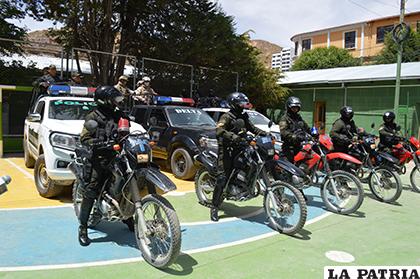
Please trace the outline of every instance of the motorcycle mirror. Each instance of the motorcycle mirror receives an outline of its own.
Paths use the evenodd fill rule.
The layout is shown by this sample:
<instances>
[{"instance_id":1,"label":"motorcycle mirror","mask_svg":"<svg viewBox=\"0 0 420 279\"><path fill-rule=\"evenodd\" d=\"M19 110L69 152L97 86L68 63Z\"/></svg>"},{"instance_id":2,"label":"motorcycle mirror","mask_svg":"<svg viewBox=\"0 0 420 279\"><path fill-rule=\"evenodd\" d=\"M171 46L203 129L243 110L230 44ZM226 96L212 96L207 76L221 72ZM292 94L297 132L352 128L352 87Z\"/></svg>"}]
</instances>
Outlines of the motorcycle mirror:
<instances>
[{"instance_id":1,"label":"motorcycle mirror","mask_svg":"<svg viewBox=\"0 0 420 279\"><path fill-rule=\"evenodd\" d=\"M372 123L371 126L372 130L375 126L375 123Z\"/></svg>"},{"instance_id":2,"label":"motorcycle mirror","mask_svg":"<svg viewBox=\"0 0 420 279\"><path fill-rule=\"evenodd\" d=\"M98 126L98 122L94 120L89 120L84 123L84 127L90 132L94 132L97 128Z\"/></svg>"},{"instance_id":3,"label":"motorcycle mirror","mask_svg":"<svg viewBox=\"0 0 420 279\"><path fill-rule=\"evenodd\" d=\"M157 122L157 118L153 116L153 117L150 118L149 121L150 126L157 126L158 120Z\"/></svg>"},{"instance_id":4,"label":"motorcycle mirror","mask_svg":"<svg viewBox=\"0 0 420 279\"><path fill-rule=\"evenodd\" d=\"M236 120L234 124L235 128L240 129L244 128L245 127L245 123L243 119L239 119L237 120Z\"/></svg>"},{"instance_id":5,"label":"motorcycle mirror","mask_svg":"<svg viewBox=\"0 0 420 279\"><path fill-rule=\"evenodd\" d=\"M268 122L268 126L270 129L273 125L273 121L271 119L269 123Z\"/></svg>"}]
</instances>

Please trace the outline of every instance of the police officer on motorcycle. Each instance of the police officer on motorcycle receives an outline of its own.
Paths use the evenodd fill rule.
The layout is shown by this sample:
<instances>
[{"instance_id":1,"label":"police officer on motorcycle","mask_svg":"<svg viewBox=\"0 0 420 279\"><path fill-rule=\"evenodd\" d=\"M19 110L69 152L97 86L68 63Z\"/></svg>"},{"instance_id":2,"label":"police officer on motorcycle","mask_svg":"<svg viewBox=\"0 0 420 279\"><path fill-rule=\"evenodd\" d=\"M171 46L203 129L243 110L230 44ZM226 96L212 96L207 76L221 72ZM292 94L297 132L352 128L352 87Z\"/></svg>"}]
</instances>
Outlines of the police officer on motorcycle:
<instances>
[{"instance_id":1,"label":"police officer on motorcycle","mask_svg":"<svg viewBox=\"0 0 420 279\"><path fill-rule=\"evenodd\" d=\"M305 139L305 135L310 133L310 129L299 113L301 109L301 102L299 98L292 96L287 99L285 109L286 107L286 112L281 118L279 124L282 140L283 138L283 150L287 158L290 162L294 162L294 157L301 149L301 144Z\"/></svg>"},{"instance_id":2,"label":"police officer on motorcycle","mask_svg":"<svg viewBox=\"0 0 420 279\"><path fill-rule=\"evenodd\" d=\"M383 114L383 119L384 123L379 127L380 143L382 148L391 148L392 146L397 144L403 139L400 132L400 127L394 122L395 118L395 113L391 111L388 111Z\"/></svg>"},{"instance_id":3,"label":"police officer on motorcycle","mask_svg":"<svg viewBox=\"0 0 420 279\"><path fill-rule=\"evenodd\" d=\"M218 144L218 171L215 188L212 201L211 214L210 213L211 220L216 222L219 220L218 211L219 207L223 201L222 197L224 188L226 186L227 180L233 168L232 162L234 158L240 151L240 144L245 144L248 142L240 135L246 135L246 130L256 135L266 136L267 133L256 127L250 122L248 114L243 110L249 106L249 99L244 93L236 92L231 94L226 98L230 108L230 111L222 115L217 124L216 133ZM242 119L244 122L246 127L238 127L238 120Z\"/></svg>"},{"instance_id":4,"label":"police officer on motorcycle","mask_svg":"<svg viewBox=\"0 0 420 279\"><path fill-rule=\"evenodd\" d=\"M80 211L79 219L80 223L79 230L79 241L80 245L85 246L89 245L90 241L87 231L88 220L95 200L98 196L99 192L109 175L109 171L107 167L115 154L106 143L117 139L118 135L118 124L119 120L123 115L119 108L123 103L124 97L118 90L111 86L101 86L96 89L94 99L97 104L97 108L88 114L85 119L85 124L81 136L81 143L86 149L91 151L89 161L91 163L84 166L84 177L86 185L83 190L83 198Z\"/></svg>"},{"instance_id":5,"label":"police officer on motorcycle","mask_svg":"<svg viewBox=\"0 0 420 279\"><path fill-rule=\"evenodd\" d=\"M330 132L330 136L332 140L334 145L334 149L339 152L347 153L353 141L357 135L361 135L365 134L364 130L357 127L353 119L354 114L353 109L349 106L343 106L340 110L341 117L334 122L332 128Z\"/></svg>"}]
</instances>

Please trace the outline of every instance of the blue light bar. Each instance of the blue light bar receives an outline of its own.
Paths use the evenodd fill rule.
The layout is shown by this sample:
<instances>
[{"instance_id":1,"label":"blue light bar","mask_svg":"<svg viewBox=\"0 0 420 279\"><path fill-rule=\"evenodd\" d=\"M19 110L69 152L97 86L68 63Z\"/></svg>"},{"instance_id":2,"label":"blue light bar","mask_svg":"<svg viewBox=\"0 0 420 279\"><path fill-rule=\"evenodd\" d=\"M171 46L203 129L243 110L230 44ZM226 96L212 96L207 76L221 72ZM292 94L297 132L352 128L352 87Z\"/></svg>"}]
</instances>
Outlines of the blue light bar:
<instances>
[{"instance_id":1,"label":"blue light bar","mask_svg":"<svg viewBox=\"0 0 420 279\"><path fill-rule=\"evenodd\" d=\"M153 101L154 104L157 105L176 105L174 104L193 106L194 104L194 100L190 98L175 97L163 96L154 96Z\"/></svg>"},{"instance_id":2,"label":"blue light bar","mask_svg":"<svg viewBox=\"0 0 420 279\"><path fill-rule=\"evenodd\" d=\"M70 94L71 90L70 86L66 85L52 85L48 87L48 94L53 96L57 96L61 94Z\"/></svg>"}]
</instances>

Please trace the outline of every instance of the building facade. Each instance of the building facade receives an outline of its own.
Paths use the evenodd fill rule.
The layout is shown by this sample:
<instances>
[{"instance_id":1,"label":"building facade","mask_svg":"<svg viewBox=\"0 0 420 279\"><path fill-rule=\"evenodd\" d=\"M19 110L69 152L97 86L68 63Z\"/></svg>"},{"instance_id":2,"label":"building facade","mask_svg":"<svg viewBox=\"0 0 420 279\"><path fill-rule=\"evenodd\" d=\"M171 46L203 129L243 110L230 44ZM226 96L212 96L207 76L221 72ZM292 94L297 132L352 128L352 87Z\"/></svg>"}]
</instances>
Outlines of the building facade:
<instances>
[{"instance_id":1,"label":"building facade","mask_svg":"<svg viewBox=\"0 0 420 279\"><path fill-rule=\"evenodd\" d=\"M290 39L295 45L295 55L299 55L303 52L314 48L334 46L340 48L348 49L354 57L370 58L376 56L384 46L384 38L386 34L391 31L395 25L399 23L399 15L375 19L369 21L361 22L308 32L295 35ZM414 30L420 31L420 12L414 12L405 15L404 21Z\"/></svg>"},{"instance_id":2,"label":"building facade","mask_svg":"<svg viewBox=\"0 0 420 279\"><path fill-rule=\"evenodd\" d=\"M293 48L283 48L281 52L272 54L272 69L279 69L283 72L289 71L291 67L293 64L294 57L295 57Z\"/></svg>"}]
</instances>

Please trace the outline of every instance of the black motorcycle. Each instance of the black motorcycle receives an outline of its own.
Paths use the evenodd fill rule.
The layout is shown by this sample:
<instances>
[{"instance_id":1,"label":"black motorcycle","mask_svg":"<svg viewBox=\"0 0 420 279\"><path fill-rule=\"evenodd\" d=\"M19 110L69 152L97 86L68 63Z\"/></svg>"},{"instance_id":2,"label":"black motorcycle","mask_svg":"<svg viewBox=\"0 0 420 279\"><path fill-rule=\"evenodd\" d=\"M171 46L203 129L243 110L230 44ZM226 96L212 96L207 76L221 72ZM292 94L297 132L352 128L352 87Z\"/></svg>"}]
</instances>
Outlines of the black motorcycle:
<instances>
[{"instance_id":1,"label":"black motorcycle","mask_svg":"<svg viewBox=\"0 0 420 279\"><path fill-rule=\"evenodd\" d=\"M379 201L390 203L395 202L400 197L402 190L402 183L398 173L390 166L397 165L399 162L397 158L387 153L377 150L376 139L375 135L365 133L364 135L358 135L357 138L350 147L349 154L363 162L363 166L356 171L356 173L362 182L367 182L372 193Z\"/></svg>"},{"instance_id":2,"label":"black motorcycle","mask_svg":"<svg viewBox=\"0 0 420 279\"><path fill-rule=\"evenodd\" d=\"M259 136L255 137L247 135L242 136L248 140L236 150L240 150L233 160L233 170L229 175L224 189L223 198L228 200L239 201L245 201L256 197L260 195L264 196L263 206L268 217L271 227L280 232L291 235L297 233L304 225L306 221L307 213L306 203L302 194L294 186L282 181L275 181L270 178L268 162L272 161L274 154L274 143L271 136L263 137ZM197 155L194 159L202 166L198 169L195 179L195 186L196 194L200 204L207 206L211 206L212 197L215 185L217 173L217 154L213 151L204 149L201 154ZM237 120L239 127L244 127L243 120Z\"/></svg>"},{"instance_id":3,"label":"black motorcycle","mask_svg":"<svg viewBox=\"0 0 420 279\"><path fill-rule=\"evenodd\" d=\"M152 163L152 158L150 144L147 133L134 132L120 138L117 142L109 142L100 146L106 150L114 151L116 155L109 164L110 178L106 180L95 203L89 218L89 226L94 228L101 220L112 221L124 221L135 233L137 244L142 253L144 259L153 266L159 268L164 268L172 264L180 254L181 240L181 233L179 221L176 212L168 200L160 195L177 189L174 183L160 171L158 166ZM83 190L85 185L84 173L85 165L89 164L89 155L91 150L84 148L76 148L76 157L69 167L76 176L76 181L73 188L73 200L75 212L79 218ZM92 119L85 124L85 128L95 130L98 124Z\"/></svg>"}]
</instances>

